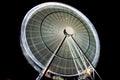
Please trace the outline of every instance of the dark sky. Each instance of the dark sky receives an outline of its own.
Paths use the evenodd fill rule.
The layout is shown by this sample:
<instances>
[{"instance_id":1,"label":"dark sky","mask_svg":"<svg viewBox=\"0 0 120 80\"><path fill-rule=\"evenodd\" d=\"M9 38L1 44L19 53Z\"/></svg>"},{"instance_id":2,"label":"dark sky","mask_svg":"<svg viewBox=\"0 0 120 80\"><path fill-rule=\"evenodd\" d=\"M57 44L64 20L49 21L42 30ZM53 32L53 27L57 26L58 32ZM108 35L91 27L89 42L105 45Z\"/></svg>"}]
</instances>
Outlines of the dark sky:
<instances>
[{"instance_id":1,"label":"dark sky","mask_svg":"<svg viewBox=\"0 0 120 80\"><path fill-rule=\"evenodd\" d=\"M113 36L114 26L111 27L112 23L112 16L111 12L110 14L108 13L112 11L113 10L109 7L107 6L110 5L103 2L105 1L91 0L27 0L29 1L25 0L18 0L11 2L5 1L0 3L3 4L1 11L2 14L0 16L2 21L1 24L1 41L2 39L1 43L0 64L0 80L35 80L38 75L38 72L33 69L34 68L30 66L23 55L20 46L20 30L22 21L24 17L28 10L29 10L33 7L41 3L50 1L61 2L65 3L72 6L76 8L86 15L91 21L95 27L98 33L100 39L101 49L101 53L100 60L96 69L103 79L104 80L108 80L108 77L110 77L113 70L113 68L111 65L115 64L116 66L116 63L112 63L111 61L113 61L112 55L116 53L114 50L113 51L115 44L114 46ZM108 10L111 9L111 11Z\"/></svg>"}]
</instances>

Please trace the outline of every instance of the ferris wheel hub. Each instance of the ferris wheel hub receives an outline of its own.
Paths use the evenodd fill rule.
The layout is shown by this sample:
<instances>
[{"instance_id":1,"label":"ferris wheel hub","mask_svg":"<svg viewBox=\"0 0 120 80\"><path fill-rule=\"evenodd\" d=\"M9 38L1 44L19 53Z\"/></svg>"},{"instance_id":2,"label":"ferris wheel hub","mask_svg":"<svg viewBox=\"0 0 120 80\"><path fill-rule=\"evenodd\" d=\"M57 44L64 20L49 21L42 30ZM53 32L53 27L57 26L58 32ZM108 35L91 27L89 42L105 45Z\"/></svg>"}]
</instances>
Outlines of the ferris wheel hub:
<instances>
[{"instance_id":1,"label":"ferris wheel hub","mask_svg":"<svg viewBox=\"0 0 120 80\"><path fill-rule=\"evenodd\" d=\"M64 33L66 36L70 36L74 34L74 32L72 28L71 27L67 27L64 29Z\"/></svg>"}]
</instances>

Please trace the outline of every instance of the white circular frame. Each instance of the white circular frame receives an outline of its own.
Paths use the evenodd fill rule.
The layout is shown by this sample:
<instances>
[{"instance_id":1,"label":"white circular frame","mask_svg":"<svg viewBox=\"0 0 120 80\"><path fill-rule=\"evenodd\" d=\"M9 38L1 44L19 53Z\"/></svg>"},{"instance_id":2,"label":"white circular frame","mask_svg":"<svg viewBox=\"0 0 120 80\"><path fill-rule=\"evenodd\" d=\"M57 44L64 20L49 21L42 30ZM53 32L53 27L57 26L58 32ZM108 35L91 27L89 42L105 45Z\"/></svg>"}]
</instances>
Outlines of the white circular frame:
<instances>
[{"instance_id":1,"label":"white circular frame","mask_svg":"<svg viewBox=\"0 0 120 80\"><path fill-rule=\"evenodd\" d=\"M28 12L25 16L22 23L21 28L21 37L20 35L21 39L21 47L24 55L30 64L39 72L41 72L42 69L44 69L44 67L35 57L32 53L27 42L26 35L26 27L28 22L31 17L36 11L41 9L42 11L42 8L49 6L58 6L65 7L71 10L79 16L80 16L83 21L84 19L84 21L90 28L93 33L94 37L95 37L96 45L96 51L95 56L92 63L94 66L95 68L99 59L100 53L100 43L97 32L96 31L92 23L91 22L83 13L76 9L68 5L62 3L56 2L45 2L47 3L43 3L38 5L34 7L29 11ZM64 75L52 72L52 73L62 76L75 76L80 74L72 75Z\"/></svg>"}]
</instances>

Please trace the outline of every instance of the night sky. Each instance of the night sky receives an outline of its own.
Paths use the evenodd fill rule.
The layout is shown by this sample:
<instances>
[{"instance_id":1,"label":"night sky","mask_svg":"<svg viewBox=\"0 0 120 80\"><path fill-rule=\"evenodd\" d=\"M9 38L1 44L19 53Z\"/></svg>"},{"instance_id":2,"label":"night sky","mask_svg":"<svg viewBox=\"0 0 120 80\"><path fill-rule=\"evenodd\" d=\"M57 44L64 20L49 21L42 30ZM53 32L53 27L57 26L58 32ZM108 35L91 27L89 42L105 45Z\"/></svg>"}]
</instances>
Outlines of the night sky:
<instances>
[{"instance_id":1,"label":"night sky","mask_svg":"<svg viewBox=\"0 0 120 80\"><path fill-rule=\"evenodd\" d=\"M113 64L117 65L117 63L113 63L110 61L113 61L112 55L114 54L114 55L116 54L115 50L113 50L115 46L114 40L113 31L116 31L113 29L117 26L111 26L113 22L112 21L112 15L114 15L108 12L114 12L111 10L112 11L107 10L112 8L108 7L109 4L104 3L104 1L99 0L27 0L23 0L16 1L18 0L11 2L6 1L0 3L3 4L1 11L2 14L0 15L1 23L1 32L1 42L0 69L0 80L35 80L38 75L38 72L34 70L34 69L27 61L23 55L21 50L20 43L20 34L21 24L24 17L27 12L32 8L37 5L41 3L50 1L61 2L65 3L74 7L81 11L84 14L88 17L95 27L98 33L100 41L101 48L100 59L96 69L103 79L104 80L110 80L108 79L111 75L112 78L112 74L114 70L112 66Z\"/></svg>"}]
</instances>

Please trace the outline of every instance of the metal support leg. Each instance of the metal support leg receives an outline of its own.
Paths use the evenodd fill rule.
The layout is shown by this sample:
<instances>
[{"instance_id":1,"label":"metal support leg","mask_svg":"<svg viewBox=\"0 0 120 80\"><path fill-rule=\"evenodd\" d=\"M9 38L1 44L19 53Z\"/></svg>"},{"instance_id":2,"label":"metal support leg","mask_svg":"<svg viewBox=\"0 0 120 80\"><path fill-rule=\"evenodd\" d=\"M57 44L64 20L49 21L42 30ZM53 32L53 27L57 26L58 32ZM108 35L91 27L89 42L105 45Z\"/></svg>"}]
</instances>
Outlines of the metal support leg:
<instances>
[{"instance_id":1,"label":"metal support leg","mask_svg":"<svg viewBox=\"0 0 120 80\"><path fill-rule=\"evenodd\" d=\"M42 72L37 78L36 80L43 80L43 78L45 75L50 66L54 59L56 54L57 54L61 47L67 36L64 37L64 38L58 46L54 52L50 59L46 65L46 66Z\"/></svg>"},{"instance_id":2,"label":"metal support leg","mask_svg":"<svg viewBox=\"0 0 120 80\"><path fill-rule=\"evenodd\" d=\"M89 59L85 54L81 47L80 47L76 41L73 37L74 36L71 36L74 41L79 48L81 50L82 54L90 65L93 69L94 72L95 70L95 72L98 76L100 80L102 80L102 79L95 69L93 65ZM92 78L91 78L92 80L94 79Z\"/></svg>"}]
</instances>

